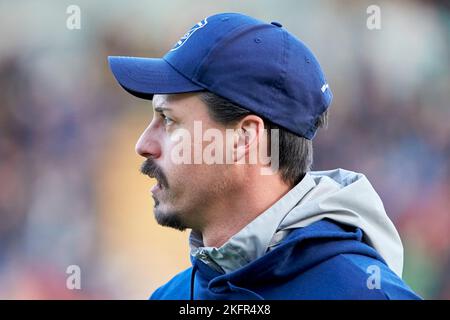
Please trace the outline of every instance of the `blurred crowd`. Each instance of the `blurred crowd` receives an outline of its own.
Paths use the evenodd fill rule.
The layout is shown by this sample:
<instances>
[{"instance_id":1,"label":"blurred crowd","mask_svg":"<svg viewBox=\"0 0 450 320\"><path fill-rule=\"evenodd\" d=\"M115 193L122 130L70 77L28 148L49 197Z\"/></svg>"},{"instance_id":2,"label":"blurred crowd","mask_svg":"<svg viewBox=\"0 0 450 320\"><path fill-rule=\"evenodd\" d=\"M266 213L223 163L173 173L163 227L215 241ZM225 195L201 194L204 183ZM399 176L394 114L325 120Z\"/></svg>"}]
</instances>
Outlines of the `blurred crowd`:
<instances>
[{"instance_id":1,"label":"blurred crowd","mask_svg":"<svg viewBox=\"0 0 450 320\"><path fill-rule=\"evenodd\" d=\"M325 170L339 167L364 173L379 193L389 215L399 230L405 249L404 280L424 298L450 299L450 81L449 68L450 10L443 2L413 1L381 2L382 29L369 31L365 26L367 4L359 2L319 1L314 3L286 1L282 9L272 1L227 5L200 1L186 9L182 18L175 21L171 13L176 6L188 6L182 1L154 6L145 3L113 4L107 14L101 6L80 1L82 20L81 30L65 29L65 5L44 5L36 12L47 12L39 17L25 17L21 22L4 18L2 30L12 29L21 23L10 38L2 38L0 44L0 298L146 298L153 288L166 281L172 272L188 265L188 248L184 238L178 238L172 233L161 235L168 241L158 241L151 212L142 212L149 217L144 222L132 213L143 209L129 209L137 197L132 186L137 184L139 160L133 153L134 142L152 113L141 106L146 105L123 92L109 73L107 55L160 56L197 20L219 11L241 11L269 21L273 15L311 47L321 61L334 95L328 128L319 132L314 145L314 170ZM84 290L67 290L66 285L66 267L72 264L81 265ZM0 18L9 10L30 11L31 2L3 4L0 4ZM126 258L122 252L137 247L142 248ZM139 196L141 201L150 201L145 189ZM144 261L139 268L133 267L133 259ZM134 171L132 176L119 172L123 169ZM123 234L126 240L115 242Z\"/></svg>"}]
</instances>

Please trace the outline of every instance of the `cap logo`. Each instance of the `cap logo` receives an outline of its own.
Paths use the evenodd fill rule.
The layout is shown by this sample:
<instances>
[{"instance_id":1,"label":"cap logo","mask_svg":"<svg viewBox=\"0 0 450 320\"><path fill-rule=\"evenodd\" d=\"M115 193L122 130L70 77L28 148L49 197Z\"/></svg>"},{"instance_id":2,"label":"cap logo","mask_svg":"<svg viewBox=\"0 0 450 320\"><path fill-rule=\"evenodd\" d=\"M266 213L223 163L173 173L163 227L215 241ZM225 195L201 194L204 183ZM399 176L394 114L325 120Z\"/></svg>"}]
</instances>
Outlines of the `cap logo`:
<instances>
[{"instance_id":1,"label":"cap logo","mask_svg":"<svg viewBox=\"0 0 450 320\"><path fill-rule=\"evenodd\" d=\"M193 33L202 28L207 24L207 17L192 27L188 32L186 32L174 46L170 51L174 51L181 47L191 36Z\"/></svg>"}]
</instances>

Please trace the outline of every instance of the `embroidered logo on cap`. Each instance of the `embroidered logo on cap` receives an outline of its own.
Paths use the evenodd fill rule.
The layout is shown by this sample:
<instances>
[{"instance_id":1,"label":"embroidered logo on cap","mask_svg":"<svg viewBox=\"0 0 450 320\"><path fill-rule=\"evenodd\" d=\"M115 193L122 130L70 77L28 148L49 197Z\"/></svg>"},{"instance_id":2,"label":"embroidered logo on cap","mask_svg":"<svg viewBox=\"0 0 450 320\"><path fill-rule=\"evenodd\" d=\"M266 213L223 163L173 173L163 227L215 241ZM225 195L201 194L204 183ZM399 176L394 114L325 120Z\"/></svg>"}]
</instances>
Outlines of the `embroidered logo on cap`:
<instances>
[{"instance_id":1,"label":"embroidered logo on cap","mask_svg":"<svg viewBox=\"0 0 450 320\"><path fill-rule=\"evenodd\" d=\"M199 22L195 25L183 36L181 38L174 46L170 51L174 51L181 47L190 37L194 32L204 27L207 23L207 18L206 18Z\"/></svg>"}]
</instances>

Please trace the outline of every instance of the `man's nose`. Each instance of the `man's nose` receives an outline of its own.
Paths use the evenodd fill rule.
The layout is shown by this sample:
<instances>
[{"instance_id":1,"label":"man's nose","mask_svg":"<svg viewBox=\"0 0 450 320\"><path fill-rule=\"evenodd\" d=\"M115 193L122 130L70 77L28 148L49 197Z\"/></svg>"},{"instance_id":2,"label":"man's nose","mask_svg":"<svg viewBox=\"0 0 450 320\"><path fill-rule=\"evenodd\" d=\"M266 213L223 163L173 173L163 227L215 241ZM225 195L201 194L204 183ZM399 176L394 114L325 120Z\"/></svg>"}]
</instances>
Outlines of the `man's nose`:
<instances>
[{"instance_id":1,"label":"man's nose","mask_svg":"<svg viewBox=\"0 0 450 320\"><path fill-rule=\"evenodd\" d=\"M148 158L153 157L151 158L156 158L160 157L161 153L161 148L159 143L154 134L152 133L150 125L141 135L136 144L135 149L136 153L143 157Z\"/></svg>"}]
</instances>

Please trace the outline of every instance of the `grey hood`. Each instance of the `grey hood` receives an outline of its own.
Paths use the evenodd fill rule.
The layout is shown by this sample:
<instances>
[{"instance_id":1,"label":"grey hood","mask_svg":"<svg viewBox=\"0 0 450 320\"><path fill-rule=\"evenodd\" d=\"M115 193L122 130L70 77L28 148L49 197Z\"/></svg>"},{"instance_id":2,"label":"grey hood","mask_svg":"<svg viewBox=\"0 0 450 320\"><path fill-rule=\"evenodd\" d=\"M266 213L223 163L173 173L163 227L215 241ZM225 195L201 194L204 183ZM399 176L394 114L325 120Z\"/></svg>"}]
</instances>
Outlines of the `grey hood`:
<instances>
[{"instance_id":1,"label":"grey hood","mask_svg":"<svg viewBox=\"0 0 450 320\"><path fill-rule=\"evenodd\" d=\"M375 249L383 258L391 269L401 278L403 267L403 247L398 232L386 213L382 201L368 180L363 174L340 169L308 172L299 184L298 184L273 205L231 238L219 248L202 246L201 235L193 231L190 236L191 254L208 264L212 267L225 273L233 271L258 258L282 241L291 230L307 226L317 221L327 218L340 223L361 228L364 234L364 241Z\"/></svg>"}]
</instances>

